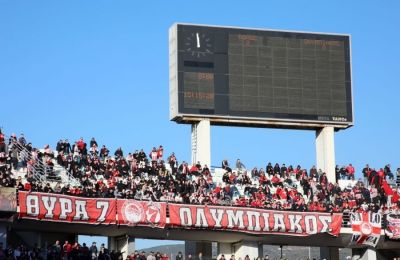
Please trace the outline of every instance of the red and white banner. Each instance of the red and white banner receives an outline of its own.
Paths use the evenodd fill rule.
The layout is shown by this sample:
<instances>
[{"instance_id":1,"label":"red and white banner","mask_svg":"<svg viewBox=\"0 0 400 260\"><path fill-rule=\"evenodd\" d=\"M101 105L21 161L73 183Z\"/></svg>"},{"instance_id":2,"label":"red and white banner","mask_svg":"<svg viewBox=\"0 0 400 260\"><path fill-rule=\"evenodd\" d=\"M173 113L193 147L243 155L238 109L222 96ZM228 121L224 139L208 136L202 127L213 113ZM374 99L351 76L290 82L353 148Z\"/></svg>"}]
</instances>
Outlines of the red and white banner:
<instances>
[{"instance_id":1,"label":"red and white banner","mask_svg":"<svg viewBox=\"0 0 400 260\"><path fill-rule=\"evenodd\" d=\"M350 245L365 245L375 247L379 240L381 233L381 216L379 213L365 212L355 212L351 213L350 217L352 228L353 235L351 240Z\"/></svg>"},{"instance_id":2,"label":"red and white banner","mask_svg":"<svg viewBox=\"0 0 400 260\"><path fill-rule=\"evenodd\" d=\"M136 226L146 226L163 228L166 224L166 203L162 203L149 201L142 201L119 199L87 198L47 193L36 193L21 191L19 193L19 218L49 221L94 224L116 224Z\"/></svg>"},{"instance_id":3,"label":"red and white banner","mask_svg":"<svg viewBox=\"0 0 400 260\"><path fill-rule=\"evenodd\" d=\"M19 218L47 221L66 222L92 224L115 224L116 201L115 199L90 198L76 197L57 194L45 193L34 193L23 191L19 191L18 197L19 201Z\"/></svg>"},{"instance_id":4,"label":"red and white banner","mask_svg":"<svg viewBox=\"0 0 400 260\"><path fill-rule=\"evenodd\" d=\"M390 213L386 215L386 225L385 232L386 236L390 239L394 239L399 240L400 238L400 214L398 214Z\"/></svg>"},{"instance_id":5,"label":"red and white banner","mask_svg":"<svg viewBox=\"0 0 400 260\"><path fill-rule=\"evenodd\" d=\"M310 212L300 212L278 211L249 208L218 206L190 205L177 204L168 204L170 219L168 226L193 229L202 228L261 234L280 234L300 236L305 236L320 233L329 233L336 236L340 233L342 221L342 214L337 214ZM118 199L87 198L47 193L37 193L20 191L18 196L19 200L19 218L46 221L93 224L114 224L134 226L144 226L165 228L167 220L167 203L162 202L142 201Z\"/></svg>"},{"instance_id":6,"label":"red and white banner","mask_svg":"<svg viewBox=\"0 0 400 260\"><path fill-rule=\"evenodd\" d=\"M339 234L342 222L342 214L337 214L310 212L293 212L266 210L260 209L234 207L172 204L168 204L169 208L170 221L169 225L173 227L179 227L192 229L203 228L243 232L257 234L280 234L300 236L306 236L321 233L329 233L336 236Z\"/></svg>"},{"instance_id":7,"label":"red and white banner","mask_svg":"<svg viewBox=\"0 0 400 260\"><path fill-rule=\"evenodd\" d=\"M135 226L149 226L153 227L164 228L166 224L166 210L167 204L164 202L142 201L131 200L121 199L117 199L118 217L118 224L124 225Z\"/></svg>"}]
</instances>

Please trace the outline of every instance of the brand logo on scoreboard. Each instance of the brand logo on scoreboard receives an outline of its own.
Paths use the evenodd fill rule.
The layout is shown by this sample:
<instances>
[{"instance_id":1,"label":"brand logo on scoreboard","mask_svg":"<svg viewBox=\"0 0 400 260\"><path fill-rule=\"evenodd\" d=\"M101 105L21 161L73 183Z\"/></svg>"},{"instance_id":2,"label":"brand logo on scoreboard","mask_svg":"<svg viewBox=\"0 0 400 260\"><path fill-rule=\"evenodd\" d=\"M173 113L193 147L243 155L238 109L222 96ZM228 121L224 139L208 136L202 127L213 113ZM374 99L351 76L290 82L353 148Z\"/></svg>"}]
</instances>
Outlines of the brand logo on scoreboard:
<instances>
[{"instance_id":1,"label":"brand logo on scoreboard","mask_svg":"<svg viewBox=\"0 0 400 260\"><path fill-rule=\"evenodd\" d=\"M348 121L346 117L332 117L332 121L343 122L347 122Z\"/></svg>"}]
</instances>

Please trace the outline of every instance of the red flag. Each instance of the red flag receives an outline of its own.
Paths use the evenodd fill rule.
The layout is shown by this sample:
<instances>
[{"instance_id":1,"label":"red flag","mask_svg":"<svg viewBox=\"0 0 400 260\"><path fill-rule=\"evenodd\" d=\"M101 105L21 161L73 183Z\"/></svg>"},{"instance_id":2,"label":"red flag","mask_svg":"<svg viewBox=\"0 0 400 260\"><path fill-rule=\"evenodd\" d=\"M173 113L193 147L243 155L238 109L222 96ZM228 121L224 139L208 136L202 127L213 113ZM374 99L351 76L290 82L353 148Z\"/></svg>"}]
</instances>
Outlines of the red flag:
<instances>
[{"instance_id":1,"label":"red flag","mask_svg":"<svg viewBox=\"0 0 400 260\"><path fill-rule=\"evenodd\" d=\"M386 180L383 180L382 187L385 192L386 195L388 196L393 195L393 191L389 185Z\"/></svg>"}]
</instances>

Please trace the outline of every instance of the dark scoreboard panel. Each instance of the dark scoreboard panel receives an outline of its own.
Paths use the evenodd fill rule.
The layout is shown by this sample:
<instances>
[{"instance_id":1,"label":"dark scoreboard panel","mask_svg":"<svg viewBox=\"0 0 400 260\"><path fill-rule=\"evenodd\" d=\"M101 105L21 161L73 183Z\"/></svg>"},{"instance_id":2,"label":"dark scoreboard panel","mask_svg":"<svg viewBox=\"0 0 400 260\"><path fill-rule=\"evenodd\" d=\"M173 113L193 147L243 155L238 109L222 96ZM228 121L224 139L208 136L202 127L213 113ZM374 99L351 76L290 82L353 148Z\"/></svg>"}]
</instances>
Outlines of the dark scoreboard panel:
<instances>
[{"instance_id":1,"label":"dark scoreboard panel","mask_svg":"<svg viewBox=\"0 0 400 260\"><path fill-rule=\"evenodd\" d=\"M175 54L176 62L176 87L172 94L177 95L176 114L171 116L174 120L183 116L200 116L214 118L246 119L303 122L324 123L351 125L353 121L350 52L350 40L348 35L338 35L231 28L177 24L174 29L176 46Z\"/></svg>"}]
</instances>

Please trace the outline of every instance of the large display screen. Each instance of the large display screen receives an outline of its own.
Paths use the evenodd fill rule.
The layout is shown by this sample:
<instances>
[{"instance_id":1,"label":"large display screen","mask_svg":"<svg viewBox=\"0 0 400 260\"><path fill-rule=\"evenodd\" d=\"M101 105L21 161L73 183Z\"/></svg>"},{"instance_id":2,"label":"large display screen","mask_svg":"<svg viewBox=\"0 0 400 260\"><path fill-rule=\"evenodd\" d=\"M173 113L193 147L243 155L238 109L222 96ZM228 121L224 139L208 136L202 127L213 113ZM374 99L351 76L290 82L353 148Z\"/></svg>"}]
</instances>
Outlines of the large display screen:
<instances>
[{"instance_id":1,"label":"large display screen","mask_svg":"<svg viewBox=\"0 0 400 260\"><path fill-rule=\"evenodd\" d=\"M252 29L230 28L177 24L172 28L175 32L169 40L175 45L170 47L170 58L176 69L170 76L176 78L171 94L176 96L175 113L170 117L174 120L182 116L204 116L214 118L225 118L309 122L317 122L351 125L353 121L350 52L350 37L346 35L260 30Z\"/></svg>"}]
</instances>

